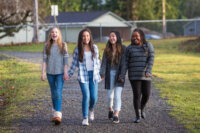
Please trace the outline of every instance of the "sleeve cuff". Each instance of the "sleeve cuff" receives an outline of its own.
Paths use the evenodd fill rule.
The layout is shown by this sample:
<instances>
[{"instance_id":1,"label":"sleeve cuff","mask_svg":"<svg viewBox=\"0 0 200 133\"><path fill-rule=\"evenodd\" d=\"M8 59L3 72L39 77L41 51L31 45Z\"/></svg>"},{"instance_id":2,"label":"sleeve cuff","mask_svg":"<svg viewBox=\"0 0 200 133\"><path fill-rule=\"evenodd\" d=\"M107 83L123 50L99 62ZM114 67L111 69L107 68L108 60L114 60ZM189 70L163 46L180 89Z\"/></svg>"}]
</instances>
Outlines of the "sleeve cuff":
<instances>
[{"instance_id":1,"label":"sleeve cuff","mask_svg":"<svg viewBox=\"0 0 200 133\"><path fill-rule=\"evenodd\" d=\"M64 60L64 64L67 65L68 65L68 57L65 57Z\"/></svg>"}]
</instances>

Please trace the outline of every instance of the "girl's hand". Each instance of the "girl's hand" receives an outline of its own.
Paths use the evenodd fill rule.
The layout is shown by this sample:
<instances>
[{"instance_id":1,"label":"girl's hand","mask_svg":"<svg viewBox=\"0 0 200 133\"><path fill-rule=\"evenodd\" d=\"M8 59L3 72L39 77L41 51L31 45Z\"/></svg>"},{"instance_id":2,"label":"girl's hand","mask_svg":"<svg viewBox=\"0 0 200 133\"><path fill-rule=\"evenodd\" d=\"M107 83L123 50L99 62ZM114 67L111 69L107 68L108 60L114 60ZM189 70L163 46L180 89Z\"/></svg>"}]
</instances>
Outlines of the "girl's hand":
<instances>
[{"instance_id":1,"label":"girl's hand","mask_svg":"<svg viewBox=\"0 0 200 133\"><path fill-rule=\"evenodd\" d=\"M65 81L69 81L70 78L69 77L67 73L65 73L63 77L63 78Z\"/></svg>"},{"instance_id":2,"label":"girl's hand","mask_svg":"<svg viewBox=\"0 0 200 133\"><path fill-rule=\"evenodd\" d=\"M150 74L147 73L145 74L146 78L150 77Z\"/></svg>"},{"instance_id":3,"label":"girl's hand","mask_svg":"<svg viewBox=\"0 0 200 133\"><path fill-rule=\"evenodd\" d=\"M124 82L124 79L119 79L120 82Z\"/></svg>"},{"instance_id":4,"label":"girl's hand","mask_svg":"<svg viewBox=\"0 0 200 133\"><path fill-rule=\"evenodd\" d=\"M41 79L43 81L45 81L45 74L42 74Z\"/></svg>"}]
</instances>

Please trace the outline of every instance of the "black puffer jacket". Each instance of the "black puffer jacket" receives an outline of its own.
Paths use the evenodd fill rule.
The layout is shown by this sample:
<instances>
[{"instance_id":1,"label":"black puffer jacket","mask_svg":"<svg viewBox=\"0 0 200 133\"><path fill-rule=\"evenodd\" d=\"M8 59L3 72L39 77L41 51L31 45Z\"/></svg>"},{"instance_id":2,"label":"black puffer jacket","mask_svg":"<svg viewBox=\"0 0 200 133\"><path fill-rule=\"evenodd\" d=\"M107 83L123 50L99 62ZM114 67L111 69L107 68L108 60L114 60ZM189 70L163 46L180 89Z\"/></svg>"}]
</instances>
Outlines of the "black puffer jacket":
<instances>
[{"instance_id":1,"label":"black puffer jacket","mask_svg":"<svg viewBox=\"0 0 200 133\"><path fill-rule=\"evenodd\" d=\"M147 73L151 75L152 71L152 69L154 62L154 50L153 45L149 42L146 43L148 44L143 44L143 47L138 45L130 44L126 49L126 61L127 65L126 65L128 70L128 74L129 80L151 80L151 76L147 78L145 75Z\"/></svg>"}]
</instances>

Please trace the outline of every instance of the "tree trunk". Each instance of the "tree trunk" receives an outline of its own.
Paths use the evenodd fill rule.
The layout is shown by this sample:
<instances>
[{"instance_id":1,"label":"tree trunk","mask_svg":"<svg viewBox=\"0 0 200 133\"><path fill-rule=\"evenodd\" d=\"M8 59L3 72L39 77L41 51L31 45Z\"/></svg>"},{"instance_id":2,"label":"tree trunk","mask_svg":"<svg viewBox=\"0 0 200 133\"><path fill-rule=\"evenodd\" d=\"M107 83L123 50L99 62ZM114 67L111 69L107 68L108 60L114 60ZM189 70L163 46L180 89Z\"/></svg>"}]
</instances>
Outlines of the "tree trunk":
<instances>
[{"instance_id":1,"label":"tree trunk","mask_svg":"<svg viewBox=\"0 0 200 133\"><path fill-rule=\"evenodd\" d=\"M34 34L32 42L37 43L38 43L38 0L33 0L34 8Z\"/></svg>"},{"instance_id":2,"label":"tree trunk","mask_svg":"<svg viewBox=\"0 0 200 133\"><path fill-rule=\"evenodd\" d=\"M166 23L165 18L166 20L165 11L165 0L162 0L162 6L163 20L163 36L165 39L166 31Z\"/></svg>"},{"instance_id":3,"label":"tree trunk","mask_svg":"<svg viewBox=\"0 0 200 133\"><path fill-rule=\"evenodd\" d=\"M132 20L136 20L137 19L134 14L135 9L137 4L137 0L132 0L131 7L132 5L131 10L131 18Z\"/></svg>"}]
</instances>

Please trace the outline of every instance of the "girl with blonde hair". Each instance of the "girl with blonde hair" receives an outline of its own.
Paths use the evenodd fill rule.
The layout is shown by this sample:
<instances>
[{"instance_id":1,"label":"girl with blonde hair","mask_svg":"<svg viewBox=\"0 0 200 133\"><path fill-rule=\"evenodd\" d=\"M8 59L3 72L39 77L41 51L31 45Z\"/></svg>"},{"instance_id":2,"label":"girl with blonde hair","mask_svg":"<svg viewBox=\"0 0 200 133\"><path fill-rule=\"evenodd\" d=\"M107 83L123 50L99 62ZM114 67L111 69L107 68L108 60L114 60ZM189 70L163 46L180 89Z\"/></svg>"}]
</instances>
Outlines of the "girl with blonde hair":
<instances>
[{"instance_id":1,"label":"girl with blonde hair","mask_svg":"<svg viewBox=\"0 0 200 133\"><path fill-rule=\"evenodd\" d=\"M62 97L62 92L64 81L65 80L67 79L68 75L67 69L68 65L68 59L67 44L62 41L62 37L59 28L55 27L53 27L50 31L48 38L43 50L43 54L42 73L41 80L44 81L45 81L45 75L46 75L48 80L51 92L51 95L53 107L52 111L53 115L52 122L55 122L56 125L59 125L61 121L62 117L61 109Z\"/></svg>"}]
</instances>

